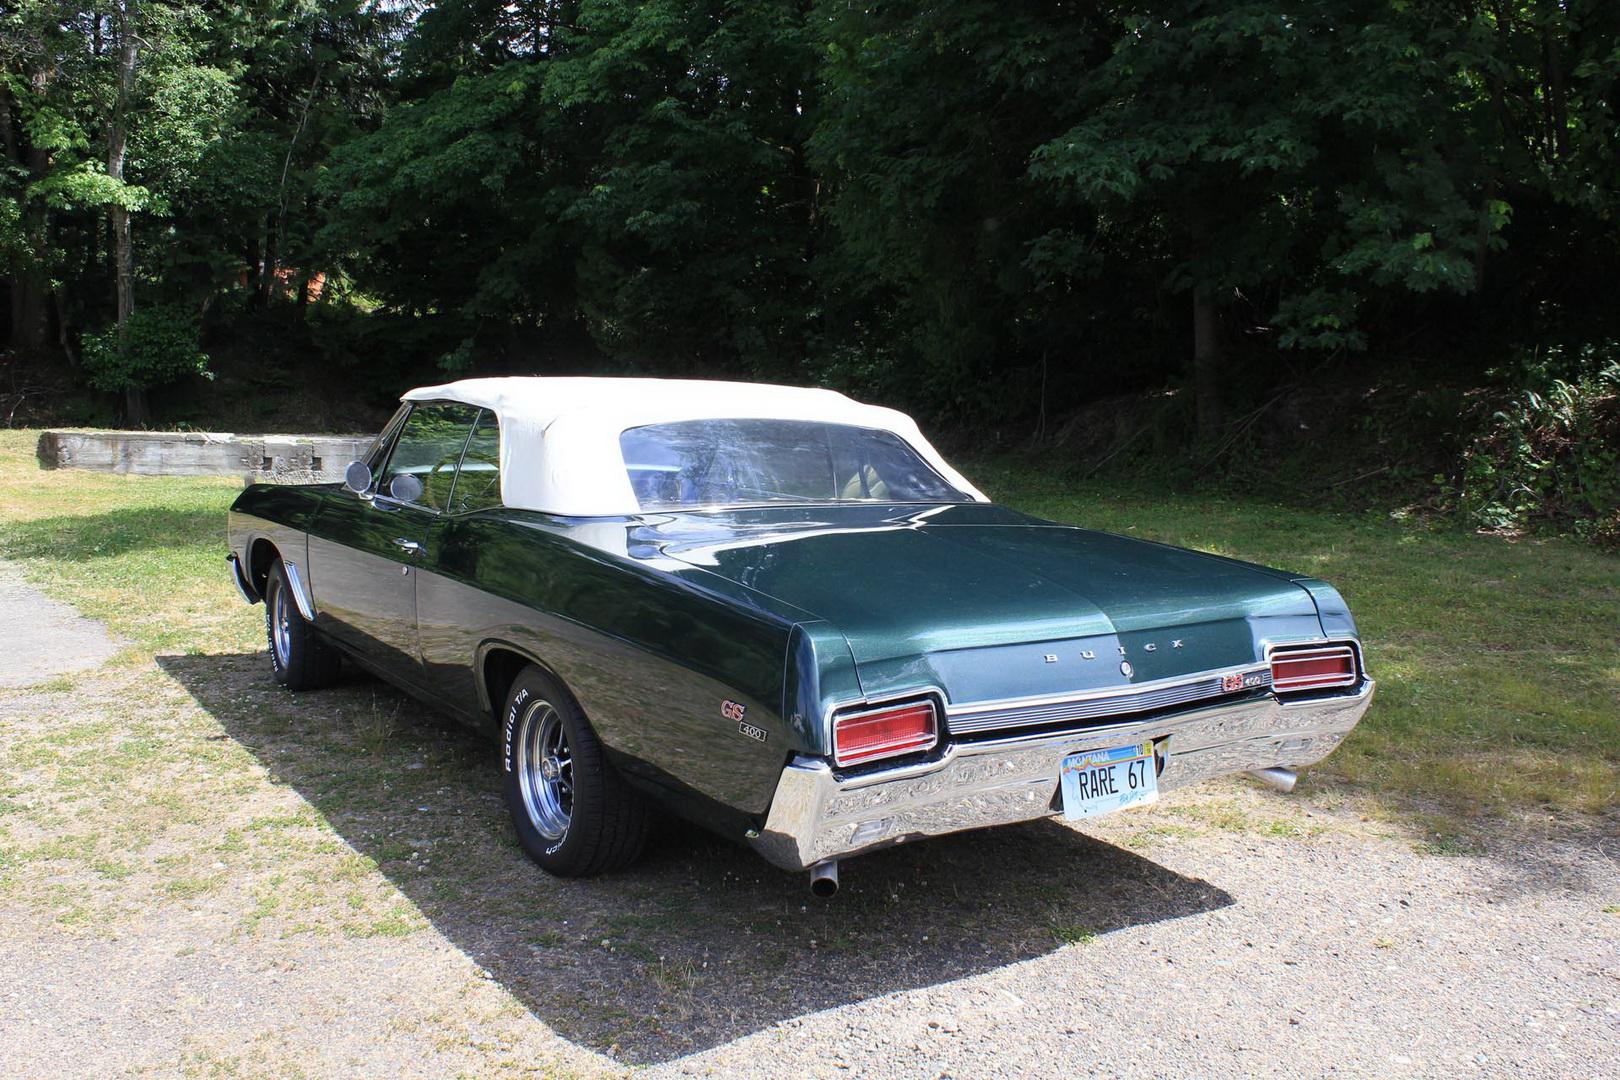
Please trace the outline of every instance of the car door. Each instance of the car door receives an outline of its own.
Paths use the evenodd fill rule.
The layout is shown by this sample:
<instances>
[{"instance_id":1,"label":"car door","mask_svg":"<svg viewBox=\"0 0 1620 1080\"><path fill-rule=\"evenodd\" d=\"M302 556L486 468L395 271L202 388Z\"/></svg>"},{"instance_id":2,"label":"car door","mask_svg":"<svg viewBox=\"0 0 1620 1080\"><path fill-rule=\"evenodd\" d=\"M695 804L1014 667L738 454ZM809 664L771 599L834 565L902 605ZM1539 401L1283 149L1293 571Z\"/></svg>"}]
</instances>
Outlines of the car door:
<instances>
[{"instance_id":1,"label":"car door","mask_svg":"<svg viewBox=\"0 0 1620 1080\"><path fill-rule=\"evenodd\" d=\"M484 552L483 543L498 527L481 512L502 507L499 455L499 421L494 411L483 410L464 451L447 510L431 524L428 540L430 550L418 581L419 648L423 665L424 689L460 710L476 709L477 693L473 664L483 629L511 613L482 592L479 559Z\"/></svg>"},{"instance_id":2,"label":"car door","mask_svg":"<svg viewBox=\"0 0 1620 1080\"><path fill-rule=\"evenodd\" d=\"M476 407L450 402L413 404L377 457L373 484L364 492L337 491L328 496L310 528L308 557L319 625L366 660L406 682L420 683L420 656L417 621L417 576L428 556L427 543L431 525L447 507L462 454L479 412Z\"/></svg>"}]
</instances>

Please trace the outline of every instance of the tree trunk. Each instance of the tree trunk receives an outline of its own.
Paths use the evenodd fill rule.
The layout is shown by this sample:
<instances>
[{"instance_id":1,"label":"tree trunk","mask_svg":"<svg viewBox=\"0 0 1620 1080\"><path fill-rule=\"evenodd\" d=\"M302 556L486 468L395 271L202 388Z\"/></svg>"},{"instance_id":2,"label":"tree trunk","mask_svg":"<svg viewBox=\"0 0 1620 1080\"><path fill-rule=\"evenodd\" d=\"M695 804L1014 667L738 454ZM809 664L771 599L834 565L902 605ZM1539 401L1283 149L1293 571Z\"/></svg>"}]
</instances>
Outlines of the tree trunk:
<instances>
[{"instance_id":1,"label":"tree trunk","mask_svg":"<svg viewBox=\"0 0 1620 1080\"><path fill-rule=\"evenodd\" d=\"M1217 439L1224 423L1224 405L1221 392L1221 360L1217 311L1211 290L1204 286L1197 286L1193 293L1193 323L1194 337L1193 382L1197 434L1200 441L1210 443Z\"/></svg>"},{"instance_id":2,"label":"tree trunk","mask_svg":"<svg viewBox=\"0 0 1620 1080\"><path fill-rule=\"evenodd\" d=\"M19 274L10 280L10 345L20 351L39 352L46 347L48 340L48 325L47 292L44 284L27 275Z\"/></svg>"},{"instance_id":3,"label":"tree trunk","mask_svg":"<svg viewBox=\"0 0 1620 1080\"><path fill-rule=\"evenodd\" d=\"M48 245L49 211L35 199L24 216L24 230L36 257L31 261L25 261L10 274L10 345L20 351L39 352L47 348L49 337L48 307L49 287L45 267L38 262ZM0 133L8 163L24 167L28 181L38 180L49 167L48 151L30 145L25 152L21 147L11 113L9 92L0 88ZM30 89L42 98L54 73L47 67L38 67L29 72Z\"/></svg>"},{"instance_id":4,"label":"tree trunk","mask_svg":"<svg viewBox=\"0 0 1620 1080\"><path fill-rule=\"evenodd\" d=\"M146 389L129 384L125 391L125 424L130 429L144 429L149 423L149 410Z\"/></svg>"},{"instance_id":5,"label":"tree trunk","mask_svg":"<svg viewBox=\"0 0 1620 1080\"><path fill-rule=\"evenodd\" d=\"M133 90L138 44L134 26L137 0L125 0L118 16L119 51L117 91L109 127L107 173L115 181L123 181L128 135L127 112ZM118 338L121 346L126 342L128 320L133 310L133 258L129 210L121 204L114 202L110 214L115 246L115 284Z\"/></svg>"},{"instance_id":6,"label":"tree trunk","mask_svg":"<svg viewBox=\"0 0 1620 1080\"><path fill-rule=\"evenodd\" d=\"M139 42L135 32L137 0L125 0L117 15L118 48L117 89L109 126L107 171L110 178L123 181L128 137L128 109L133 90ZM134 307L134 277L130 211L120 203L114 203L109 214L113 233L117 340L121 349L127 345L128 323ZM148 421L148 409L145 389L132 383L125 390L125 423L130 427L145 427Z\"/></svg>"},{"instance_id":7,"label":"tree trunk","mask_svg":"<svg viewBox=\"0 0 1620 1080\"><path fill-rule=\"evenodd\" d=\"M120 345L125 343L127 331L127 322L133 311L133 260L129 211L115 204L111 211L111 221L114 234L115 251L114 268L115 272L116 318Z\"/></svg>"},{"instance_id":8,"label":"tree trunk","mask_svg":"<svg viewBox=\"0 0 1620 1080\"><path fill-rule=\"evenodd\" d=\"M70 369L78 369L79 360L72 344L71 332L65 286L57 285L52 294L56 314L58 343Z\"/></svg>"},{"instance_id":9,"label":"tree trunk","mask_svg":"<svg viewBox=\"0 0 1620 1080\"><path fill-rule=\"evenodd\" d=\"M6 160L14 165L22 163L16 139L11 113L9 92L0 87L0 148L4 151Z\"/></svg>"},{"instance_id":10,"label":"tree trunk","mask_svg":"<svg viewBox=\"0 0 1620 1080\"><path fill-rule=\"evenodd\" d=\"M1565 141L1568 117L1564 73L1559 36L1564 28L1560 19L1554 18L1544 30L1545 93L1552 156L1555 162L1561 162L1565 153Z\"/></svg>"},{"instance_id":11,"label":"tree trunk","mask_svg":"<svg viewBox=\"0 0 1620 1080\"><path fill-rule=\"evenodd\" d=\"M304 99L298 124L289 142L278 187L278 207L272 234L267 239L267 254L261 278L264 302L267 306L281 287L277 273L284 243L284 228L287 206L287 189L292 161L300 138L305 128L322 79L323 67L317 64L314 77Z\"/></svg>"}]
</instances>

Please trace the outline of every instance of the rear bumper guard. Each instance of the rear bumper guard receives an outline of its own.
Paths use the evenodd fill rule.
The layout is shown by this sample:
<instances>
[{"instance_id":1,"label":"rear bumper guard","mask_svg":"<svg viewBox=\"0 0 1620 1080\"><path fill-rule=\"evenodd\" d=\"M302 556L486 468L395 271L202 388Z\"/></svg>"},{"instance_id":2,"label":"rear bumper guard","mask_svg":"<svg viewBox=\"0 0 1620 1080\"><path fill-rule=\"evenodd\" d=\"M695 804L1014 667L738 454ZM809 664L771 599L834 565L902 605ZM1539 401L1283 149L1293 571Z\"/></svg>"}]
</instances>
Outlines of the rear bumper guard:
<instances>
[{"instance_id":1,"label":"rear bumper guard","mask_svg":"<svg viewBox=\"0 0 1620 1080\"><path fill-rule=\"evenodd\" d=\"M1298 767L1320 761L1335 749L1366 712L1376 687L1372 680L1363 680L1352 693L1288 703L1270 697L1214 706L1170 716L1067 731L954 744L937 760L842 778L825 760L800 755L782 773L765 826L750 842L764 858L783 869L800 870L824 861L914 839L1050 816L1062 759L1073 752L1163 738L1164 762L1158 785L1162 791L1218 777L1275 767Z\"/></svg>"}]
</instances>

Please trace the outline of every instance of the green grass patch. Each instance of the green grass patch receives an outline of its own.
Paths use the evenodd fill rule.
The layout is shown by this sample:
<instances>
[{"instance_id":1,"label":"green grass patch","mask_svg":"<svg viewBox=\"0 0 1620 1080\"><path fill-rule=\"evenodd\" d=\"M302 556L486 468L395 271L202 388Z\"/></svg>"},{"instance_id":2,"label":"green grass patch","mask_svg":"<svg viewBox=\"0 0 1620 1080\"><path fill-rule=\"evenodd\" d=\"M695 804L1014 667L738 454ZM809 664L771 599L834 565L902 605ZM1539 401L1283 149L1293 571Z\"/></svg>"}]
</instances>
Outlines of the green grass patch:
<instances>
[{"instance_id":1,"label":"green grass patch","mask_svg":"<svg viewBox=\"0 0 1620 1080\"><path fill-rule=\"evenodd\" d=\"M32 582L73 605L131 643L138 658L161 652L223 652L255 647L263 631L256 612L240 602L224 571L226 509L242 488L239 480L124 476L70 470L41 470L34 459L38 432L0 430L0 556L19 564Z\"/></svg>"},{"instance_id":2,"label":"green grass patch","mask_svg":"<svg viewBox=\"0 0 1620 1080\"><path fill-rule=\"evenodd\" d=\"M1055 941L1061 945L1088 945L1095 941L1098 935L1094 930L1083 926L1065 925L1052 925L1052 934Z\"/></svg>"}]
</instances>

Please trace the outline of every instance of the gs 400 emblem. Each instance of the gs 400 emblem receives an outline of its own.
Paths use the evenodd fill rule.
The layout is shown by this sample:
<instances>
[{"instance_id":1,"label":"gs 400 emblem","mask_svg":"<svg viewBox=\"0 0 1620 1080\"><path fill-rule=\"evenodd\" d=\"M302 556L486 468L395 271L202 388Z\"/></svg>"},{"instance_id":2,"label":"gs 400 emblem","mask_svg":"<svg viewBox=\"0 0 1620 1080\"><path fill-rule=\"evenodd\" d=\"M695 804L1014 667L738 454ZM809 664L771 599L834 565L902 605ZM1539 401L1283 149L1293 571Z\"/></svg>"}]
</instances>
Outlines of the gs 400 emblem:
<instances>
[{"instance_id":1,"label":"gs 400 emblem","mask_svg":"<svg viewBox=\"0 0 1620 1080\"><path fill-rule=\"evenodd\" d=\"M762 743L767 741L768 733L765 729L746 722L744 718L746 713L746 706L730 700L726 700L721 703L721 713L724 718L737 723L739 734Z\"/></svg>"},{"instance_id":2,"label":"gs 400 emblem","mask_svg":"<svg viewBox=\"0 0 1620 1080\"><path fill-rule=\"evenodd\" d=\"M1234 673L1223 676L1222 685L1223 692L1233 692L1262 685L1265 681L1265 674L1258 672L1249 673Z\"/></svg>"}]
</instances>

